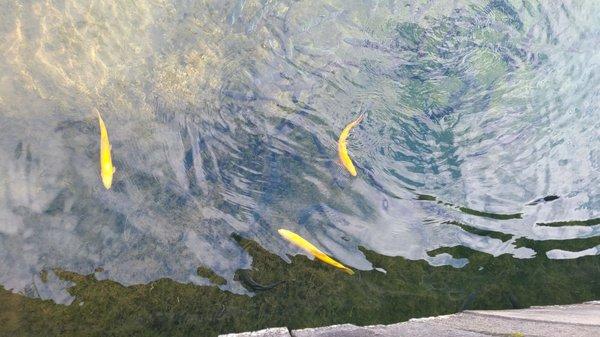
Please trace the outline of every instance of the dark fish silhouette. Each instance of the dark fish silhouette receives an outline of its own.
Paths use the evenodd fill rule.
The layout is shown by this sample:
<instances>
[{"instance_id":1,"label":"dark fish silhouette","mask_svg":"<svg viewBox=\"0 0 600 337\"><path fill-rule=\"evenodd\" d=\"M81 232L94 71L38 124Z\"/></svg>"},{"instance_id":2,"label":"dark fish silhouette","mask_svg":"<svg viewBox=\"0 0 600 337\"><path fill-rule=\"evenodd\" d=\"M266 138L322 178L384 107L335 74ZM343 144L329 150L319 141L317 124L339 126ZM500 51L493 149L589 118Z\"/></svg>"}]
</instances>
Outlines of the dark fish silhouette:
<instances>
[{"instance_id":1,"label":"dark fish silhouette","mask_svg":"<svg viewBox=\"0 0 600 337\"><path fill-rule=\"evenodd\" d=\"M530 206L539 204L541 203L555 201L553 200L559 199L559 196L554 195L550 195L540 198L538 198L526 204Z\"/></svg>"},{"instance_id":2,"label":"dark fish silhouette","mask_svg":"<svg viewBox=\"0 0 600 337\"><path fill-rule=\"evenodd\" d=\"M280 281L265 285L260 284L253 279L252 278L247 270L239 270L238 273L239 279L243 286L249 290L256 292L265 291L272 289L278 285L286 282L284 281Z\"/></svg>"}]
</instances>

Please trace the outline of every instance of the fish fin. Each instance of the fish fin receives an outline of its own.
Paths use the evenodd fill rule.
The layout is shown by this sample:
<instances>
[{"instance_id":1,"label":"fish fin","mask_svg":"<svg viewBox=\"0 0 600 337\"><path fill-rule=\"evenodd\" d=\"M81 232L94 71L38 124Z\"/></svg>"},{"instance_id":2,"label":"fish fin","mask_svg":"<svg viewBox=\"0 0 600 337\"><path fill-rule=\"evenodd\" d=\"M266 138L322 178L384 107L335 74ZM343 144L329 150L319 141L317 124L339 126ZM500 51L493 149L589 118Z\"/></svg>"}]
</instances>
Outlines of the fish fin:
<instances>
[{"instance_id":1,"label":"fish fin","mask_svg":"<svg viewBox=\"0 0 600 337\"><path fill-rule=\"evenodd\" d=\"M116 168L117 167L113 166L113 174L116 172Z\"/></svg>"}]
</instances>

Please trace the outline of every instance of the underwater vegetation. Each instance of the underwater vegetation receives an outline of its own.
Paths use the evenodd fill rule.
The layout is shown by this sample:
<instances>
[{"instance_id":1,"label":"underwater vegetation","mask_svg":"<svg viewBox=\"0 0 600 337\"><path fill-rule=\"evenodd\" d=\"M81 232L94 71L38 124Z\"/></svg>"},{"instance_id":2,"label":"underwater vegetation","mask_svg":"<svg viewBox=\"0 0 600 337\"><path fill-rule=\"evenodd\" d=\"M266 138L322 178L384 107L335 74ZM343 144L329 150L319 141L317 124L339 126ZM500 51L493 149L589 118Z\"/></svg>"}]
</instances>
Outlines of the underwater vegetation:
<instances>
[{"instance_id":1,"label":"underwater vegetation","mask_svg":"<svg viewBox=\"0 0 600 337\"><path fill-rule=\"evenodd\" d=\"M449 266L433 267L425 262L384 256L362 249L376 267L386 271L356 271L354 277L332 271L329 266L315 263L304 256L295 256L289 264L251 241L237 237L238 242L254 258L251 269L238 271L237 275L252 279L254 284L274 285L258 291L252 296L238 295L221 290L217 287L178 283L167 279L126 287L110 280L98 281L93 274L83 275L58 270L54 271L60 278L74 283L68 290L73 299L70 305L60 305L48 300L29 298L0 289L0 336L91 336L114 335L157 336L215 336L221 333L247 331L279 326L298 328L344 323L352 323L361 325L394 323L412 318L453 313L461 310L522 308L533 305L564 304L592 300L600 297L600 260L594 256L558 261L546 258L544 252L553 248L576 249L581 244L577 242L522 243L536 249L538 255L531 259L519 260L507 255L496 257L462 247L448 249L453 255L469 258L470 263L461 269ZM210 277L210 270L201 272ZM600 243L594 238L589 244Z\"/></svg>"},{"instance_id":2,"label":"underwater vegetation","mask_svg":"<svg viewBox=\"0 0 600 337\"><path fill-rule=\"evenodd\" d=\"M591 1L558 6L534 0L446 1L281 0L190 1L65 2L9 0L0 5L0 192L0 336L200 335L207 336L279 326L298 328L340 323L377 324L473 309L496 309L578 302L600 298L600 155L598 86L600 2ZM98 133L100 137L100 175L98 180ZM288 241L276 233L284 227Z\"/></svg>"}]
</instances>

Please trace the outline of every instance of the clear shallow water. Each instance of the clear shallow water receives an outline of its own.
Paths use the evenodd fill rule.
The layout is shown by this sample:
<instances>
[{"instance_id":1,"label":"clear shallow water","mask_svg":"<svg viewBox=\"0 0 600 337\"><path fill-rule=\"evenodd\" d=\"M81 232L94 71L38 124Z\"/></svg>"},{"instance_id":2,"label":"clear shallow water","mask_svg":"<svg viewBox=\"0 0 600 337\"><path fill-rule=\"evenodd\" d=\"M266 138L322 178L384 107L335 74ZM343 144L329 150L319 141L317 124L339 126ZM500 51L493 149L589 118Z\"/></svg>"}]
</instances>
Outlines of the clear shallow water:
<instances>
[{"instance_id":1,"label":"clear shallow water","mask_svg":"<svg viewBox=\"0 0 600 337\"><path fill-rule=\"evenodd\" d=\"M129 285L165 278L207 286L213 281L197 274L199 265L227 280L221 290L251 295L234 277L237 270L250 268L253 259L231 235L247 238L284 259L299 252L278 237L277 228L292 229L354 269L369 270L374 267L359 246L386 256L428 261L429 265L463 267L469 259L431 251L458 245L497 256L508 253L516 259L531 259L537 252L515 243L519 237L534 241L582 239L599 237L600 120L599 79L600 7L595 1L554 4L531 2L422 2L413 4L391 1L244 1L94 2L3 2L0 46L0 285L17 293L36 287L34 295L69 304L63 290L71 285L49 272L50 285L41 288L41 271L57 268ZM112 190L104 190L98 176L98 127L92 108L101 110L111 139L116 173ZM353 179L337 164L336 143L340 130L363 111L369 115L351 134L348 147L360 173ZM599 253L596 246L574 251L556 248L546 253L548 259L570 259ZM532 200L551 195L560 197L555 200L527 206Z\"/></svg>"}]
</instances>

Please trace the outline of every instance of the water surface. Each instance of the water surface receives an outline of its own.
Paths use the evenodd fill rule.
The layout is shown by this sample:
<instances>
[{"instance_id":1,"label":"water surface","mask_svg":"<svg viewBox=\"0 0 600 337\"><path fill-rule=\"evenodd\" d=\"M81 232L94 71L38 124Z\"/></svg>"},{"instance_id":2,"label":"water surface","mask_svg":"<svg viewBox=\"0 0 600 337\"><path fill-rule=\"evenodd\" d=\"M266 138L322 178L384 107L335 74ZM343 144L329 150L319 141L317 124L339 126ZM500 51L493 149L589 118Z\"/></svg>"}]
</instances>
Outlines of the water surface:
<instances>
[{"instance_id":1,"label":"water surface","mask_svg":"<svg viewBox=\"0 0 600 337\"><path fill-rule=\"evenodd\" d=\"M594 1L561 2L529 1L175 1L64 1L4 1L0 8L0 285L13 292L69 304L77 298L67 291L74 283L55 270L77 273L129 286L142 285L164 278L196 286L218 286L220 292L252 297L257 294L238 274L258 263L239 240L250 240L285 264L301 252L278 237L279 227L295 231L352 269L369 272L380 266L367 256L396 257L439 268L449 266L465 273L465 283L477 268L461 249L511 261L539 259L550 269L562 260L575 261L589 255L597 266L600 249L600 102L600 54L600 4ZM116 174L111 191L103 189L98 172L98 127L93 108L101 110L111 139ZM368 115L347 141L359 175L353 179L337 162L337 136L346 124L363 113ZM295 260L288 269L309 268ZM418 307L407 316L418 316Z\"/></svg>"}]
</instances>

